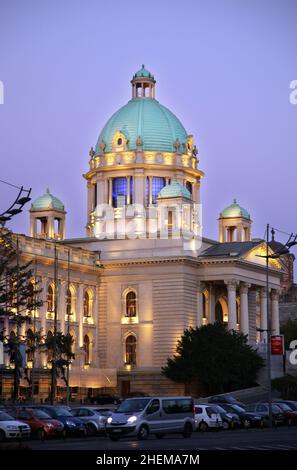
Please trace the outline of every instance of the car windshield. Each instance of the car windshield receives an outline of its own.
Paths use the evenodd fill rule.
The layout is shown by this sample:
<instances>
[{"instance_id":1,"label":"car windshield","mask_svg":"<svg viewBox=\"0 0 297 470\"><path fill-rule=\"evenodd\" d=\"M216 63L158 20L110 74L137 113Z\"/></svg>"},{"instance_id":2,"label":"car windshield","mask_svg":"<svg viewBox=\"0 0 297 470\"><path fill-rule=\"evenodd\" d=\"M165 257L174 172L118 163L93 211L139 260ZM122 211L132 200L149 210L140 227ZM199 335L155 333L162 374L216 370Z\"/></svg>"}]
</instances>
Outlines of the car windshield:
<instances>
[{"instance_id":1,"label":"car windshield","mask_svg":"<svg viewBox=\"0 0 297 470\"><path fill-rule=\"evenodd\" d=\"M4 412L0 411L0 421L11 421L15 419L10 415Z\"/></svg>"},{"instance_id":2,"label":"car windshield","mask_svg":"<svg viewBox=\"0 0 297 470\"><path fill-rule=\"evenodd\" d=\"M291 410L296 411L297 411L297 404L294 402L289 402L288 405L289 406Z\"/></svg>"},{"instance_id":3,"label":"car windshield","mask_svg":"<svg viewBox=\"0 0 297 470\"><path fill-rule=\"evenodd\" d=\"M281 410L286 411L292 411L290 407L286 404L282 403L277 403L277 405L280 409L281 407Z\"/></svg>"},{"instance_id":4,"label":"car windshield","mask_svg":"<svg viewBox=\"0 0 297 470\"><path fill-rule=\"evenodd\" d=\"M212 409L216 410L215 411L215 412L222 413L226 413L226 410L219 405L214 405L216 406L212 406Z\"/></svg>"},{"instance_id":5,"label":"car windshield","mask_svg":"<svg viewBox=\"0 0 297 470\"><path fill-rule=\"evenodd\" d=\"M246 410L242 407L238 405L233 404L231 409L235 411L236 413L236 411L241 413L245 411Z\"/></svg>"},{"instance_id":6,"label":"car windshield","mask_svg":"<svg viewBox=\"0 0 297 470\"><path fill-rule=\"evenodd\" d=\"M36 410L33 411L33 416L37 418L42 420L47 419L51 419L50 415L45 412L41 410L36 409Z\"/></svg>"},{"instance_id":7,"label":"car windshield","mask_svg":"<svg viewBox=\"0 0 297 470\"><path fill-rule=\"evenodd\" d=\"M272 411L276 413L278 413L282 412L281 408L277 405L273 404L272 405Z\"/></svg>"},{"instance_id":8,"label":"car windshield","mask_svg":"<svg viewBox=\"0 0 297 470\"><path fill-rule=\"evenodd\" d=\"M60 408L55 408L55 413L57 417L73 417L71 413L66 408L60 407L62 408L58 407Z\"/></svg>"},{"instance_id":9,"label":"car windshield","mask_svg":"<svg viewBox=\"0 0 297 470\"><path fill-rule=\"evenodd\" d=\"M144 410L144 409L150 401L152 399L148 398L141 398L137 399L128 399L122 402L119 406L115 411L115 413L123 413L136 412L140 412Z\"/></svg>"}]
</instances>

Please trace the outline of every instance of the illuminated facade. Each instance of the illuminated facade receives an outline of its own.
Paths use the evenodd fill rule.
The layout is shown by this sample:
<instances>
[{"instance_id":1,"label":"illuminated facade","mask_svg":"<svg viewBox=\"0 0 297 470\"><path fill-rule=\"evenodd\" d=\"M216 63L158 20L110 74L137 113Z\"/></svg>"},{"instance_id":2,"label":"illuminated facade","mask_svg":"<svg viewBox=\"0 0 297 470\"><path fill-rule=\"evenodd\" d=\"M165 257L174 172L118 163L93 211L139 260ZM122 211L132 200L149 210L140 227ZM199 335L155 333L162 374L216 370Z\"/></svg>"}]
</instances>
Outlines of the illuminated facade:
<instances>
[{"instance_id":1,"label":"illuminated facade","mask_svg":"<svg viewBox=\"0 0 297 470\"><path fill-rule=\"evenodd\" d=\"M264 240L251 238L251 216L235 202L222 211L219 218L220 242L200 237L201 221L200 185L203 176L193 136L188 134L176 116L155 99L155 78L143 66L132 78L132 99L111 117L100 134L95 149L91 148L88 171L84 174L88 197L87 208L86 235L78 239L65 238L65 210L63 204L48 192L32 204L31 213L31 237L20 236L22 257L37 259L37 278L41 281L43 306L36 314L37 325L45 335L53 331L53 317L54 301L58 302L58 329L73 334L76 357L71 368L70 383L82 396L99 391L113 390L122 395L135 391L157 394L183 393L183 387L167 380L161 373L161 368L175 351L176 342L186 328L222 320L231 329L243 331L249 338L251 344L265 342L265 332L258 334L256 327L267 328L265 260L259 256L266 248ZM276 260L270 260L270 285L272 328L275 333L279 332L278 299L282 265ZM53 280L54 258L54 244L58 255L58 292L56 296ZM47 369L49 360L43 352L38 358L41 385L43 371ZM46 381L46 390L39 390L38 396L46 397L49 385ZM185 240L187 233L195 234L193 241ZM5 328L9 333L14 329L6 323ZM9 370L9 362L6 356L5 367ZM25 339L29 332L23 331Z\"/></svg>"}]
</instances>

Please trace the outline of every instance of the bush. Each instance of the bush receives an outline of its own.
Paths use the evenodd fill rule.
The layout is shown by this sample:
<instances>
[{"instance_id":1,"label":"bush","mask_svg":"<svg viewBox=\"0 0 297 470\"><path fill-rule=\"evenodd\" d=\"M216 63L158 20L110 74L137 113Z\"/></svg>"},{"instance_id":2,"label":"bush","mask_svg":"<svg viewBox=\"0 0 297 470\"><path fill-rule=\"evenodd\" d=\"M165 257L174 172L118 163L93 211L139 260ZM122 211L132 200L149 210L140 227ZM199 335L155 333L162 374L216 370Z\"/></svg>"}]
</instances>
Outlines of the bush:
<instances>
[{"instance_id":1,"label":"bush","mask_svg":"<svg viewBox=\"0 0 297 470\"><path fill-rule=\"evenodd\" d=\"M281 398L286 399L297 400L297 377L288 374L288 375L281 377L276 378L272 380L272 388L277 391L281 393Z\"/></svg>"}]
</instances>

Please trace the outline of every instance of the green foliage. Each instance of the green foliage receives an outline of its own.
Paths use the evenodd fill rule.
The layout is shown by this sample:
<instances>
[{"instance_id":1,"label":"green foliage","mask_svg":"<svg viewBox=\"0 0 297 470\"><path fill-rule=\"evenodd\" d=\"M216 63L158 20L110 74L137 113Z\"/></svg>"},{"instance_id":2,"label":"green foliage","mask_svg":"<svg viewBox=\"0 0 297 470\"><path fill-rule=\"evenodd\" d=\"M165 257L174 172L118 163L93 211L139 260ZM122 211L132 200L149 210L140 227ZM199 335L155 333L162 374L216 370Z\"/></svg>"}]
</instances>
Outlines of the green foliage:
<instances>
[{"instance_id":1,"label":"green foliage","mask_svg":"<svg viewBox=\"0 0 297 470\"><path fill-rule=\"evenodd\" d=\"M72 351L72 346L74 342L73 338L71 334L67 334L65 335L60 332L56 332L56 336L46 336L43 342L39 346L40 349L51 353L52 358L51 362L55 364L57 370L59 370L66 383L65 368L70 365L72 360L75 359L75 355Z\"/></svg>"},{"instance_id":2,"label":"green foliage","mask_svg":"<svg viewBox=\"0 0 297 470\"><path fill-rule=\"evenodd\" d=\"M293 319L289 318L286 322L287 323L282 324L280 329L280 333L284 335L285 341L285 349L288 350L290 345L291 341L297 339L297 319Z\"/></svg>"},{"instance_id":3,"label":"green foliage","mask_svg":"<svg viewBox=\"0 0 297 470\"><path fill-rule=\"evenodd\" d=\"M281 397L284 399L289 399L296 400L297 398L297 377L288 374L288 375L281 377L276 378L272 380L272 388L277 391L281 393Z\"/></svg>"},{"instance_id":4,"label":"green foliage","mask_svg":"<svg viewBox=\"0 0 297 470\"><path fill-rule=\"evenodd\" d=\"M258 372L263 365L263 360L259 355L247 342L247 337L241 333L234 331L229 331L224 324L218 323L210 324L195 329L191 328L185 331L178 343L174 357L167 360L167 366L162 369L165 376L177 382L187 384L194 384L198 382L206 394L222 393L251 386L255 384Z\"/></svg>"}]
</instances>

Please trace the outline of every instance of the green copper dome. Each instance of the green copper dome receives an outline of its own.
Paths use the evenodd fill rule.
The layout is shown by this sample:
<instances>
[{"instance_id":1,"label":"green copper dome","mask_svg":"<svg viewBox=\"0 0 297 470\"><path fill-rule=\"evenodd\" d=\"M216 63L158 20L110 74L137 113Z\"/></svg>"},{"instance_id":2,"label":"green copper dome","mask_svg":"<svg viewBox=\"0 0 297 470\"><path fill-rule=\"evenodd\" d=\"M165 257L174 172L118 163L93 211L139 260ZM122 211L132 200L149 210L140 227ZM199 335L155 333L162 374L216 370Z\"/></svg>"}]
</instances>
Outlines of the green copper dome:
<instances>
[{"instance_id":1,"label":"green copper dome","mask_svg":"<svg viewBox=\"0 0 297 470\"><path fill-rule=\"evenodd\" d=\"M64 211L64 206L62 202L57 198L50 193L49 189L47 189L45 193L34 201L31 206L31 211L49 210L52 209L62 211Z\"/></svg>"},{"instance_id":2,"label":"green copper dome","mask_svg":"<svg viewBox=\"0 0 297 470\"><path fill-rule=\"evenodd\" d=\"M145 68L144 64L143 64L141 69L139 70L135 73L133 78L140 77L153 78L153 75Z\"/></svg>"},{"instance_id":3,"label":"green copper dome","mask_svg":"<svg viewBox=\"0 0 297 470\"><path fill-rule=\"evenodd\" d=\"M133 97L128 103L113 114L104 127L99 136L96 147L96 153L107 152L112 152L112 143L116 133L120 132L127 138L127 150L135 150L140 147L146 151L176 152L176 144L180 144L179 150L186 153L187 147L188 134L185 129L177 117L168 109L157 101L154 97L154 79L150 72L143 67L134 76L132 80ZM139 97L135 94L136 86L149 87L149 97L143 96ZM139 81L143 76L145 79Z\"/></svg>"},{"instance_id":4,"label":"green copper dome","mask_svg":"<svg viewBox=\"0 0 297 470\"><path fill-rule=\"evenodd\" d=\"M247 210L242 207L237 203L236 199L234 199L233 203L224 209L220 214L220 218L237 218L239 217L244 218L249 220L250 219L250 215Z\"/></svg>"},{"instance_id":5,"label":"green copper dome","mask_svg":"<svg viewBox=\"0 0 297 470\"><path fill-rule=\"evenodd\" d=\"M192 199L192 197L190 191L183 185L176 180L174 179L171 183L163 187L161 191L159 192L158 199L175 198L181 197L184 198L188 199Z\"/></svg>"}]
</instances>

